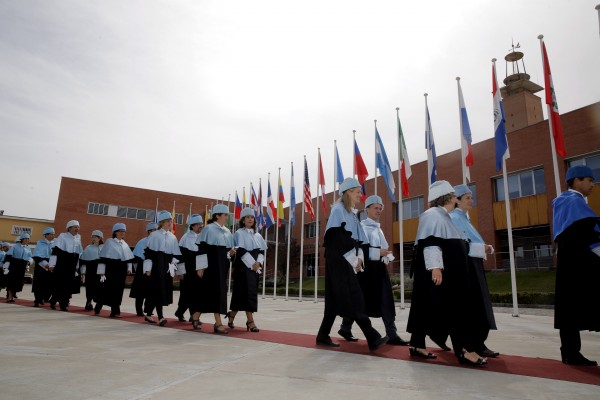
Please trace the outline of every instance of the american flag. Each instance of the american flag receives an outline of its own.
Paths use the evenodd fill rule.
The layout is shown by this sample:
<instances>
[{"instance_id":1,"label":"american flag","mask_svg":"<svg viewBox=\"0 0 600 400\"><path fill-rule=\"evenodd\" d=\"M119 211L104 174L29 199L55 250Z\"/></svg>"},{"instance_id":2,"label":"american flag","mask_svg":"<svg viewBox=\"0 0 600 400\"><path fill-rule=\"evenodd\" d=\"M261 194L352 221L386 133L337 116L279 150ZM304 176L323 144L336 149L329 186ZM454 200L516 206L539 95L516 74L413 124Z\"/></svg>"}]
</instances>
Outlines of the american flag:
<instances>
[{"instance_id":1,"label":"american flag","mask_svg":"<svg viewBox=\"0 0 600 400\"><path fill-rule=\"evenodd\" d=\"M314 211L312 203L312 198L310 190L310 186L306 158L304 160L304 204L305 212L309 213L311 220L314 220L315 214L314 216Z\"/></svg>"}]
</instances>

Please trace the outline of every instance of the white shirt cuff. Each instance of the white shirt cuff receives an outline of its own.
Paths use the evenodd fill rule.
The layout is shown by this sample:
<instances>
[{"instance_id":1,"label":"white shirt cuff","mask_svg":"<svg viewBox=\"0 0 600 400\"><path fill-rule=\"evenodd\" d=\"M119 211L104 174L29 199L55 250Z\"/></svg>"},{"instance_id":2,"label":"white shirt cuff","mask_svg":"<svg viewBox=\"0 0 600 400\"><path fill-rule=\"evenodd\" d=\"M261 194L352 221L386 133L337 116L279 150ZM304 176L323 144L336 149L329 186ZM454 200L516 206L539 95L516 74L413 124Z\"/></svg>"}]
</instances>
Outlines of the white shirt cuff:
<instances>
[{"instance_id":1,"label":"white shirt cuff","mask_svg":"<svg viewBox=\"0 0 600 400\"><path fill-rule=\"evenodd\" d=\"M52 268L56 266L57 258L57 256L56 255L52 255L49 260L49 264Z\"/></svg>"},{"instance_id":2,"label":"white shirt cuff","mask_svg":"<svg viewBox=\"0 0 600 400\"><path fill-rule=\"evenodd\" d=\"M471 257L480 258L486 259L485 244L481 243L469 243L469 254L467 254Z\"/></svg>"},{"instance_id":3,"label":"white shirt cuff","mask_svg":"<svg viewBox=\"0 0 600 400\"><path fill-rule=\"evenodd\" d=\"M250 269L252 269L252 267L256 261L247 251L241 258L242 262Z\"/></svg>"},{"instance_id":4,"label":"white shirt cuff","mask_svg":"<svg viewBox=\"0 0 600 400\"><path fill-rule=\"evenodd\" d=\"M196 256L196 270L205 269L208 267L208 261L207 256L206 254L203 254Z\"/></svg>"},{"instance_id":5,"label":"white shirt cuff","mask_svg":"<svg viewBox=\"0 0 600 400\"><path fill-rule=\"evenodd\" d=\"M148 259L149 260L144 260L143 265L143 273L151 272L152 268L152 260Z\"/></svg>"},{"instance_id":6,"label":"white shirt cuff","mask_svg":"<svg viewBox=\"0 0 600 400\"><path fill-rule=\"evenodd\" d=\"M380 259L381 257L381 249L379 248L373 247L369 247L369 259L375 261Z\"/></svg>"},{"instance_id":7,"label":"white shirt cuff","mask_svg":"<svg viewBox=\"0 0 600 400\"><path fill-rule=\"evenodd\" d=\"M99 263L97 269L97 274L100 275L104 275L105 273L106 265L103 263Z\"/></svg>"},{"instance_id":8,"label":"white shirt cuff","mask_svg":"<svg viewBox=\"0 0 600 400\"><path fill-rule=\"evenodd\" d=\"M424 254L425 266L427 270L431 270L437 268L444 269L442 253L441 247L437 246L428 246L423 249Z\"/></svg>"}]
</instances>

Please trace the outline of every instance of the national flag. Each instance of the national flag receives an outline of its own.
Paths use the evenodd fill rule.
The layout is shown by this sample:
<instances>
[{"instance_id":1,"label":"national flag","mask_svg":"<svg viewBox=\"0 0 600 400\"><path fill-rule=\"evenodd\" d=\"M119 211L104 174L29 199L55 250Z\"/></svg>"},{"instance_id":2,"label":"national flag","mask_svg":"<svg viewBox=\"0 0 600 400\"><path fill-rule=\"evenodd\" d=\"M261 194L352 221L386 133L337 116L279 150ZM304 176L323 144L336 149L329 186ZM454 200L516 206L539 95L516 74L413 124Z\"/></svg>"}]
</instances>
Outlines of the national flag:
<instances>
[{"instance_id":1,"label":"national flag","mask_svg":"<svg viewBox=\"0 0 600 400\"><path fill-rule=\"evenodd\" d=\"M235 199L234 214L234 218L235 220L239 220L241 216L241 212L243 207L238 196L238 194L236 190L235 192Z\"/></svg>"},{"instance_id":2,"label":"national flag","mask_svg":"<svg viewBox=\"0 0 600 400\"><path fill-rule=\"evenodd\" d=\"M375 148L376 156L376 162L377 168L384 180L388 189L388 193L393 202L395 199L395 184L390 163L388 158L380 136L378 132L377 128L375 128L376 134Z\"/></svg>"},{"instance_id":3,"label":"national flag","mask_svg":"<svg viewBox=\"0 0 600 400\"><path fill-rule=\"evenodd\" d=\"M318 167L319 177L319 181L318 183L320 187L322 204L324 212L324 216L327 212L327 210L325 194L325 181L322 163L321 158L320 149L318 152L318 160L319 164Z\"/></svg>"},{"instance_id":4,"label":"national flag","mask_svg":"<svg viewBox=\"0 0 600 400\"><path fill-rule=\"evenodd\" d=\"M397 122L399 139L399 145L400 153L399 157L401 165L400 166L401 179L402 189L402 193L404 197L409 197L409 191L408 180L412 174L411 167L404 140L403 133L400 121L399 116L397 116Z\"/></svg>"},{"instance_id":5,"label":"national flag","mask_svg":"<svg viewBox=\"0 0 600 400\"><path fill-rule=\"evenodd\" d=\"M293 165L292 163L291 169L291 173L290 194L290 201L289 214L289 218L291 225L295 225L295 208L296 204L295 191L294 176Z\"/></svg>"},{"instance_id":6,"label":"national flag","mask_svg":"<svg viewBox=\"0 0 600 400\"><path fill-rule=\"evenodd\" d=\"M186 225L186 229L184 233L190 232L189 231L190 229L189 222L192 216L192 203L190 203L188 217L187 215Z\"/></svg>"},{"instance_id":7,"label":"national flag","mask_svg":"<svg viewBox=\"0 0 600 400\"><path fill-rule=\"evenodd\" d=\"M281 227L282 221L285 218L284 213L283 206L285 201L282 184L281 177L279 173L278 184L278 197L277 216L278 226Z\"/></svg>"},{"instance_id":8,"label":"national flag","mask_svg":"<svg viewBox=\"0 0 600 400\"><path fill-rule=\"evenodd\" d=\"M247 204L246 197L245 187L243 187L243 194L242 203L242 207L246 207L248 203Z\"/></svg>"},{"instance_id":9,"label":"national flag","mask_svg":"<svg viewBox=\"0 0 600 400\"><path fill-rule=\"evenodd\" d=\"M273 225L275 225L274 224L276 220L276 210L272 196L270 184L270 179L269 177L268 184L267 200L266 227L267 229Z\"/></svg>"},{"instance_id":10,"label":"national flag","mask_svg":"<svg viewBox=\"0 0 600 400\"><path fill-rule=\"evenodd\" d=\"M466 108L460 83L460 80L457 80L458 86L459 107L460 117L461 139L461 148L462 156L464 159L466 180L470 181L470 166L474 165L474 160L471 143L472 143L472 136Z\"/></svg>"},{"instance_id":11,"label":"national flag","mask_svg":"<svg viewBox=\"0 0 600 400\"><path fill-rule=\"evenodd\" d=\"M207 225L209 220L212 218L211 215L211 210L208 209L208 206L205 206L205 213L204 224Z\"/></svg>"},{"instance_id":12,"label":"national flag","mask_svg":"<svg viewBox=\"0 0 600 400\"><path fill-rule=\"evenodd\" d=\"M336 172L335 170L336 183L340 183L340 184L344 181L344 177L337 147L337 144L334 145L335 149L335 155L334 153L335 159L335 164Z\"/></svg>"},{"instance_id":13,"label":"national flag","mask_svg":"<svg viewBox=\"0 0 600 400\"><path fill-rule=\"evenodd\" d=\"M153 223L158 225L158 199L157 197L155 211L153 221Z\"/></svg>"},{"instance_id":14,"label":"national flag","mask_svg":"<svg viewBox=\"0 0 600 400\"><path fill-rule=\"evenodd\" d=\"M176 220L177 222L175 207L175 200L173 206L172 219L172 232L175 236L176 232Z\"/></svg>"},{"instance_id":15,"label":"national flag","mask_svg":"<svg viewBox=\"0 0 600 400\"><path fill-rule=\"evenodd\" d=\"M312 198L310 188L309 178L307 165L306 158L304 160L304 201L303 199L304 205L304 211L309 213L311 220L314 220L315 217L312 202Z\"/></svg>"},{"instance_id":16,"label":"national flag","mask_svg":"<svg viewBox=\"0 0 600 400\"><path fill-rule=\"evenodd\" d=\"M259 190L257 202L258 208L258 212L257 229L260 231L266 224L265 218L263 213L262 198L262 182L259 178Z\"/></svg>"},{"instance_id":17,"label":"national flag","mask_svg":"<svg viewBox=\"0 0 600 400\"><path fill-rule=\"evenodd\" d=\"M493 106L494 124L495 148L496 170L498 171L502 170L503 160L507 159L510 157L505 124L505 117L504 110L497 82L495 64L495 60L492 67L492 84L493 88L492 92L493 96Z\"/></svg>"},{"instance_id":18,"label":"national flag","mask_svg":"<svg viewBox=\"0 0 600 400\"><path fill-rule=\"evenodd\" d=\"M354 173L357 177L358 180L361 185L362 193L363 193L361 200L363 204L366 199L366 194L365 181L368 176L368 172L365 164L363 160L359 149L356 140L354 140L354 145L355 169Z\"/></svg>"},{"instance_id":19,"label":"national flag","mask_svg":"<svg viewBox=\"0 0 600 400\"><path fill-rule=\"evenodd\" d=\"M257 226L258 224L258 218L259 212L258 207L258 201L255 190L254 189L252 183L250 185L250 195L251 207L252 207L254 211L255 217L257 220Z\"/></svg>"},{"instance_id":20,"label":"national flag","mask_svg":"<svg viewBox=\"0 0 600 400\"><path fill-rule=\"evenodd\" d=\"M437 180L436 176L437 174L436 167L437 163L436 156L435 146L432 129L428 107L426 98L426 118L425 122L426 126L425 135L425 146L427 151L428 161L428 165L429 183L430 185Z\"/></svg>"},{"instance_id":21,"label":"national flag","mask_svg":"<svg viewBox=\"0 0 600 400\"><path fill-rule=\"evenodd\" d=\"M545 90L545 101L548 106L549 112L549 117L556 151L563 159L566 155L566 150L559 111L549 63L545 45L542 39L541 43L542 50L544 74Z\"/></svg>"}]
</instances>

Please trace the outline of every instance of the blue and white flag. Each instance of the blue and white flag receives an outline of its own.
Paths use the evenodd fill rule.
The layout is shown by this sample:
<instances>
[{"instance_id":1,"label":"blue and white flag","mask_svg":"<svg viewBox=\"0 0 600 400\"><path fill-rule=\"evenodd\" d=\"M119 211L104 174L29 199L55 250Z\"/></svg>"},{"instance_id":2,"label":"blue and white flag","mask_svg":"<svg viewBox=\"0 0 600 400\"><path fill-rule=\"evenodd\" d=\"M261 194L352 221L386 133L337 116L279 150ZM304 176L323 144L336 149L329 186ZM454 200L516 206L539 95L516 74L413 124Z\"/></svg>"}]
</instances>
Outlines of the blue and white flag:
<instances>
[{"instance_id":1,"label":"blue and white flag","mask_svg":"<svg viewBox=\"0 0 600 400\"><path fill-rule=\"evenodd\" d=\"M494 124L495 148L496 170L498 171L502 170L503 160L510 158L505 125L505 117L503 105L501 98L500 91L498 87L496 73L495 64L494 62L492 67L493 89L493 106Z\"/></svg>"},{"instance_id":2,"label":"blue and white flag","mask_svg":"<svg viewBox=\"0 0 600 400\"><path fill-rule=\"evenodd\" d=\"M376 164L379 171L385 182L388 189L388 193L393 202L395 199L395 184L390 164L384 147L379 134L377 128L375 128L376 134L375 148L376 154Z\"/></svg>"},{"instance_id":3,"label":"blue and white flag","mask_svg":"<svg viewBox=\"0 0 600 400\"><path fill-rule=\"evenodd\" d=\"M291 225L295 225L295 208L296 204L295 191L294 176L293 163L291 166L291 172L290 193L289 219L291 224Z\"/></svg>"},{"instance_id":4,"label":"blue and white flag","mask_svg":"<svg viewBox=\"0 0 600 400\"><path fill-rule=\"evenodd\" d=\"M437 180L436 175L437 175L436 166L436 154L434 141L432 129L428 107L426 97L425 101L426 109L426 118L425 125L426 123L425 138L425 145L427 152L427 159L429 181L429 185L430 185Z\"/></svg>"},{"instance_id":5,"label":"blue and white flag","mask_svg":"<svg viewBox=\"0 0 600 400\"><path fill-rule=\"evenodd\" d=\"M335 150L335 155L334 153L335 161L335 182L340 184L344 181L344 177L337 147L337 144L334 144Z\"/></svg>"}]
</instances>

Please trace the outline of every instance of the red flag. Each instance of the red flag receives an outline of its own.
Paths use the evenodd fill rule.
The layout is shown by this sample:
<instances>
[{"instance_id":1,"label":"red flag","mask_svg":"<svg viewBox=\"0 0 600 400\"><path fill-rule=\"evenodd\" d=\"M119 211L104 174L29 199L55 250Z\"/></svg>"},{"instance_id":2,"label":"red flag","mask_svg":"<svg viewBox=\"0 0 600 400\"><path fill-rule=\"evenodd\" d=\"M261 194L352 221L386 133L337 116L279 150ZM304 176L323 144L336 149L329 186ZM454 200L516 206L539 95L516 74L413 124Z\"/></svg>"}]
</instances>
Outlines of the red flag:
<instances>
[{"instance_id":1,"label":"red flag","mask_svg":"<svg viewBox=\"0 0 600 400\"><path fill-rule=\"evenodd\" d=\"M364 184L368 176L368 172L365 164L363 160L359 149L357 144L354 139L354 146L355 166L355 170L354 172L358 180L361 185L361 187L363 194L360 200L364 203L366 199L366 189Z\"/></svg>"},{"instance_id":2,"label":"red flag","mask_svg":"<svg viewBox=\"0 0 600 400\"><path fill-rule=\"evenodd\" d=\"M324 175L321 158L320 149L318 153L319 165L319 182L321 193L321 198L324 212L324 216L327 212L326 202L325 195L325 180Z\"/></svg>"},{"instance_id":3,"label":"red flag","mask_svg":"<svg viewBox=\"0 0 600 400\"><path fill-rule=\"evenodd\" d=\"M546 103L549 107L549 118L555 145L556 152L563 158L566 156L566 150L560 117L550 68L547 54L544 42L541 42L542 48L543 63L544 71L545 93L545 97Z\"/></svg>"},{"instance_id":4,"label":"red flag","mask_svg":"<svg viewBox=\"0 0 600 400\"><path fill-rule=\"evenodd\" d=\"M234 215L234 219L239 220L241 215L242 207L243 207L238 196L237 190L235 193L235 200Z\"/></svg>"},{"instance_id":5,"label":"red flag","mask_svg":"<svg viewBox=\"0 0 600 400\"><path fill-rule=\"evenodd\" d=\"M311 220L314 220L315 217L312 202L312 198L310 190L310 186L308 172L307 164L305 158L304 163L304 201L303 199L305 212L309 213Z\"/></svg>"}]
</instances>

